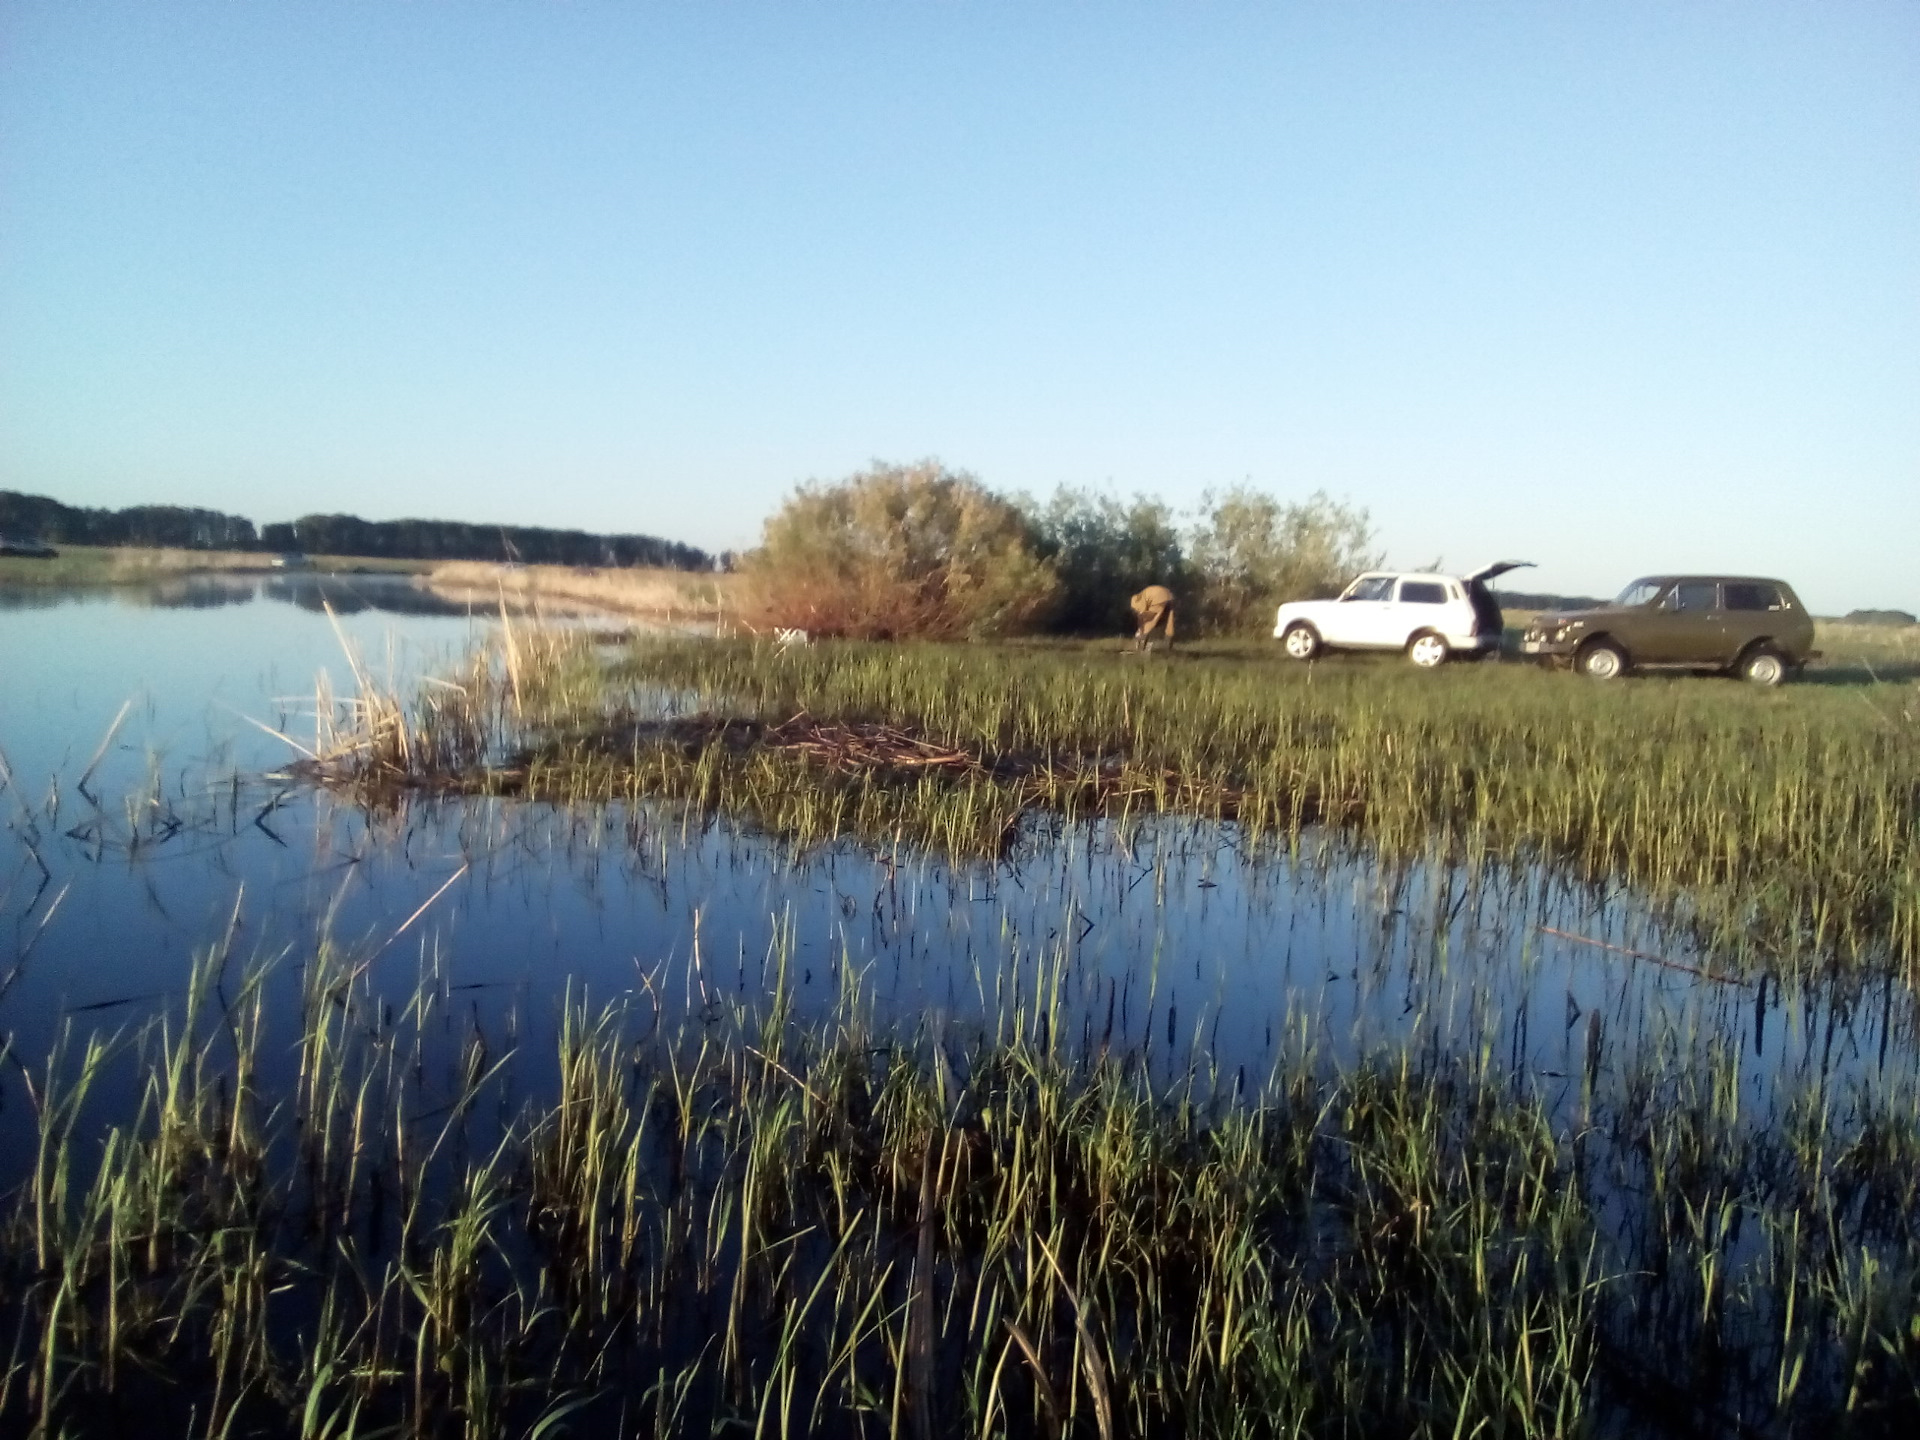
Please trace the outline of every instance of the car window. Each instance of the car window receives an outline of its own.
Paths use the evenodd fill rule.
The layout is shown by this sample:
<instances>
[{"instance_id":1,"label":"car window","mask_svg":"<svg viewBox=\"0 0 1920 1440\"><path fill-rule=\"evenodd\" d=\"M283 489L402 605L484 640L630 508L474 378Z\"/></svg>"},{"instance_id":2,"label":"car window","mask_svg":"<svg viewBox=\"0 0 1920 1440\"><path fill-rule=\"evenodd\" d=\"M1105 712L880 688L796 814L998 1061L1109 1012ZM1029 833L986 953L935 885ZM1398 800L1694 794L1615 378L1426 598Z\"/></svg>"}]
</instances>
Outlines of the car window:
<instances>
[{"instance_id":1,"label":"car window","mask_svg":"<svg viewBox=\"0 0 1920 1440\"><path fill-rule=\"evenodd\" d=\"M1782 608L1777 589L1771 585L1755 582L1730 582L1723 586L1723 606L1730 611L1764 611Z\"/></svg>"},{"instance_id":2,"label":"car window","mask_svg":"<svg viewBox=\"0 0 1920 1440\"><path fill-rule=\"evenodd\" d=\"M1444 583L1408 580L1401 583L1399 597L1400 603L1417 604L1444 604L1447 598Z\"/></svg>"},{"instance_id":3,"label":"car window","mask_svg":"<svg viewBox=\"0 0 1920 1440\"><path fill-rule=\"evenodd\" d=\"M1664 603L1666 608L1689 613L1711 611L1717 607L1717 585L1710 582L1684 582L1677 585Z\"/></svg>"},{"instance_id":4,"label":"car window","mask_svg":"<svg viewBox=\"0 0 1920 1440\"><path fill-rule=\"evenodd\" d=\"M1356 580L1341 599L1345 601L1382 601L1390 598L1394 581L1392 576L1363 576Z\"/></svg>"},{"instance_id":5,"label":"car window","mask_svg":"<svg viewBox=\"0 0 1920 1440\"><path fill-rule=\"evenodd\" d=\"M1622 607L1634 607L1648 604L1658 598L1664 587L1664 582L1643 578L1632 583L1622 592L1615 603Z\"/></svg>"}]
</instances>

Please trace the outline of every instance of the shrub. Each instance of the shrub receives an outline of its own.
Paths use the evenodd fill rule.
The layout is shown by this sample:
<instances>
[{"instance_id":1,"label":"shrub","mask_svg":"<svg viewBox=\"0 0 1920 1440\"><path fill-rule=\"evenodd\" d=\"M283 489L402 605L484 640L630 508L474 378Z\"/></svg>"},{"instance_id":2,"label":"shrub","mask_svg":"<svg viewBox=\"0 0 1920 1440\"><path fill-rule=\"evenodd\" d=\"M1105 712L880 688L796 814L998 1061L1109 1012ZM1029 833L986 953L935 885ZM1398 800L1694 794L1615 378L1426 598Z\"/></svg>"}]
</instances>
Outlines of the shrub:
<instances>
[{"instance_id":1,"label":"shrub","mask_svg":"<svg viewBox=\"0 0 1920 1440\"><path fill-rule=\"evenodd\" d=\"M813 633L863 638L976 638L1012 634L1031 628L1054 608L1060 586L1052 568L1037 555L1029 527L1019 508L986 489L973 477L929 460L910 465L880 464L840 482L803 484L764 525L762 545L744 558L744 612L750 624L800 627Z\"/></svg>"},{"instance_id":2,"label":"shrub","mask_svg":"<svg viewBox=\"0 0 1920 1440\"><path fill-rule=\"evenodd\" d=\"M1231 634L1266 627L1277 604L1287 601L1336 594L1354 574L1381 565L1382 557L1372 550L1373 533L1367 511L1335 501L1322 490L1299 502L1287 502L1242 485L1203 497L1203 516L1193 533L1189 556L1198 584L1196 610L1207 627Z\"/></svg>"},{"instance_id":3,"label":"shrub","mask_svg":"<svg viewBox=\"0 0 1920 1440\"><path fill-rule=\"evenodd\" d=\"M1135 624L1126 602L1131 595L1151 584L1165 584L1181 596L1189 592L1187 566L1172 511L1163 501L1139 495L1127 504L1113 497L1061 486L1046 505L1025 501L1040 553L1054 568L1060 580L1060 595L1050 628L1076 634L1127 633Z\"/></svg>"}]
</instances>

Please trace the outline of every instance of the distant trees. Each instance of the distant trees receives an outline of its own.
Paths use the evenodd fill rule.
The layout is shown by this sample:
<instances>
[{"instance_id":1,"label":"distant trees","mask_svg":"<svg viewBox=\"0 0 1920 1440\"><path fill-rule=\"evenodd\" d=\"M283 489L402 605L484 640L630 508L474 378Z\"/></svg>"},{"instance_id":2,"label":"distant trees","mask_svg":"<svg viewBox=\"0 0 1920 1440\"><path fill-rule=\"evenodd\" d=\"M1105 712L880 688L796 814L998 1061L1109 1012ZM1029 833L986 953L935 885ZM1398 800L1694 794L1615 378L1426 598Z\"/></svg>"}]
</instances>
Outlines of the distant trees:
<instances>
[{"instance_id":1,"label":"distant trees","mask_svg":"<svg viewBox=\"0 0 1920 1440\"><path fill-rule=\"evenodd\" d=\"M1912 613L1895 609L1859 609L1850 612L1843 618L1852 623L1890 626L1912 626L1920 622Z\"/></svg>"},{"instance_id":2,"label":"distant trees","mask_svg":"<svg viewBox=\"0 0 1920 1440\"><path fill-rule=\"evenodd\" d=\"M51 498L0 490L0 534L37 537L58 544L113 546L124 545L197 549L253 549L259 541L252 520L212 510L171 506L137 506L119 510L72 507Z\"/></svg>"},{"instance_id":3,"label":"distant trees","mask_svg":"<svg viewBox=\"0 0 1920 1440\"><path fill-rule=\"evenodd\" d=\"M686 570L711 569L712 557L699 548L646 535L602 535L579 531L414 519L367 521L351 514L313 515L264 527L261 543L269 550L403 559L516 561L527 563L617 567L646 566Z\"/></svg>"},{"instance_id":4,"label":"distant trees","mask_svg":"<svg viewBox=\"0 0 1920 1440\"><path fill-rule=\"evenodd\" d=\"M1515 591L1495 586L1492 593L1503 609L1542 611L1567 611L1600 608L1610 603L1606 598L1568 595L1546 592Z\"/></svg>"},{"instance_id":5,"label":"distant trees","mask_svg":"<svg viewBox=\"0 0 1920 1440\"><path fill-rule=\"evenodd\" d=\"M251 520L210 510L170 506L138 506L117 510L71 507L51 498L0 490L0 534L39 537L56 544L167 547L203 550L303 551L321 554L431 560L515 560L530 563L619 567L645 566L690 570L711 569L712 557L697 547L636 533L607 535L532 527L505 527L437 520L368 521L352 515L311 515L257 529Z\"/></svg>"},{"instance_id":6,"label":"distant trees","mask_svg":"<svg viewBox=\"0 0 1920 1440\"><path fill-rule=\"evenodd\" d=\"M1052 611L1060 588L1053 569L1039 556L1027 518L1014 504L990 492L973 477L929 460L907 465L878 464L843 481L801 485L764 525L761 546L741 559L749 620L856 638L977 638L1013 634L1032 628Z\"/></svg>"}]
</instances>

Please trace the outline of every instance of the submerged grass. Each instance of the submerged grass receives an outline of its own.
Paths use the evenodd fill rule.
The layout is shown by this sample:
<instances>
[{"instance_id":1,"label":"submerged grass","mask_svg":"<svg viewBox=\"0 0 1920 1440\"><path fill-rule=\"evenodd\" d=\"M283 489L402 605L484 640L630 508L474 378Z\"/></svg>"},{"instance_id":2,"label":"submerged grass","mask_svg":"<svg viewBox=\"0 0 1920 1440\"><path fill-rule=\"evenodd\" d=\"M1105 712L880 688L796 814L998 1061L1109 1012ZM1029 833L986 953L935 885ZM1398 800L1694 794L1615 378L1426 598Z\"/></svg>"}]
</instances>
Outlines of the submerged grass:
<instances>
[{"instance_id":1,"label":"submerged grass","mask_svg":"<svg viewBox=\"0 0 1920 1440\"><path fill-rule=\"evenodd\" d=\"M604 1007L570 995L552 1054L523 1057L467 1020L437 978L397 1003L370 988L365 965L325 947L306 968L292 1046L273 1036L258 968L222 992L228 964L210 954L181 1013L121 1040L80 1034L25 1075L38 1134L0 1236L0 1424L19 1434L557 1435L565 1427L631 1434L1532 1436L1599 1434L1905 1433L1920 1420L1920 1234L1913 1221L1920 1109L1912 1095L1852 1106L1808 1101L1777 1129L1739 1114L1738 1050L1644 1055L1623 1075L1592 1053L1575 1120L1484 1057L1448 1061L1414 1046L1332 1072L1304 1040L1263 1084L1207 1074L1156 1083L1136 1057L1065 1047L1078 1023L1038 992L974 1035L874 1036L852 1008L817 1029L792 1028L779 997L755 1013L721 1003L669 1035L645 998ZM91 1126L92 1089L131 1072L145 1096L131 1122ZM516 1104L516 1073L531 1070L546 1099ZM276 1048L298 1057L288 1080L272 1080Z\"/></svg>"}]
</instances>

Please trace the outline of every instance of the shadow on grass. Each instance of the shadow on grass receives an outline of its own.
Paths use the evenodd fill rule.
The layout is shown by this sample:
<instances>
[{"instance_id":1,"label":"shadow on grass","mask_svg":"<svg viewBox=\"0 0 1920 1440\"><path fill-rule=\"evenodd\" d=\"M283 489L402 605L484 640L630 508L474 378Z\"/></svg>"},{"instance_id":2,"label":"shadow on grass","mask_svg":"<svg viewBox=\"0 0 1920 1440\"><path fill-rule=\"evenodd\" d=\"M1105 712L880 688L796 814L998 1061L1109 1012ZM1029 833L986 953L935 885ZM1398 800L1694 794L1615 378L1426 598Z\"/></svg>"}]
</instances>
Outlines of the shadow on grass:
<instances>
[{"instance_id":1,"label":"shadow on grass","mask_svg":"<svg viewBox=\"0 0 1920 1440\"><path fill-rule=\"evenodd\" d=\"M1833 662L1816 663L1805 670L1795 683L1835 687L1881 685L1920 682L1920 661L1905 660L1877 663L1861 659L1849 658Z\"/></svg>"}]
</instances>

